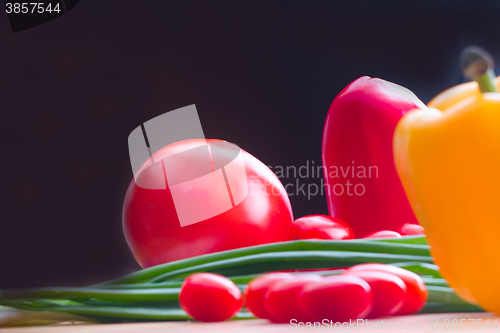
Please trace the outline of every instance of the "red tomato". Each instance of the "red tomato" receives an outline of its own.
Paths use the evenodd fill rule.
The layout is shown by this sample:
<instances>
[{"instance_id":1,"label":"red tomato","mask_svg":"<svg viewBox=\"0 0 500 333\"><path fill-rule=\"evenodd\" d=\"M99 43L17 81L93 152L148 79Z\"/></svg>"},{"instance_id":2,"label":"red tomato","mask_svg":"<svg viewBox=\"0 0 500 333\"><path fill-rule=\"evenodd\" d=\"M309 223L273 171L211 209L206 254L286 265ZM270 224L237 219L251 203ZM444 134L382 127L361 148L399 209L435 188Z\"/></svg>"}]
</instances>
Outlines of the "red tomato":
<instances>
[{"instance_id":1,"label":"red tomato","mask_svg":"<svg viewBox=\"0 0 500 333\"><path fill-rule=\"evenodd\" d=\"M273 322L286 323L293 319L300 321L307 321L307 317L302 310L297 307L297 297L298 295L304 287L313 282L317 282L323 279L321 275L305 274L294 276L293 278L280 281L276 283L269 289L264 298L265 307Z\"/></svg>"},{"instance_id":2,"label":"red tomato","mask_svg":"<svg viewBox=\"0 0 500 333\"><path fill-rule=\"evenodd\" d=\"M371 271L357 271L347 271L345 274L361 278L369 284L372 292L373 300L373 307L371 311L367 316L367 318L375 318L392 315L398 311L402 306L406 296L407 290L406 286L402 279L390 273Z\"/></svg>"},{"instance_id":3,"label":"red tomato","mask_svg":"<svg viewBox=\"0 0 500 333\"><path fill-rule=\"evenodd\" d=\"M126 240L136 260L144 268L176 260L204 254L243 247L287 240L288 232L293 219L292 210L288 196L281 182L269 168L247 152L241 150L246 173L246 179L236 179L236 186L244 186L240 182L246 182L248 194L239 204L221 214L197 223L181 227L170 189L146 189L139 186L132 180L125 196L123 208L123 228ZM180 153L204 145L205 140L194 140L181 141L165 146L153 154L154 161L161 161L165 158L178 164L183 164L189 167L197 162L198 156L178 157ZM138 175L151 184L165 184L164 174L154 169L157 164L161 170L161 163L156 163ZM194 193L198 197L204 197L197 188L183 189L180 196L189 200ZM220 195L220 200L228 200L228 191L216 191L215 196ZM222 140L206 140L211 145L225 145ZM209 189L213 197L213 189ZM219 152L225 150L219 147Z\"/></svg>"},{"instance_id":4,"label":"red tomato","mask_svg":"<svg viewBox=\"0 0 500 333\"><path fill-rule=\"evenodd\" d=\"M418 235L425 234L425 231L423 227L417 224L414 224L406 223L399 228L398 233L400 233L402 235Z\"/></svg>"},{"instance_id":5,"label":"red tomato","mask_svg":"<svg viewBox=\"0 0 500 333\"><path fill-rule=\"evenodd\" d=\"M196 273L186 278L182 284L179 296L180 307L196 320L207 322L223 321L232 317L241 309L243 302L241 292L238 288L232 281L225 277L217 274L207 273Z\"/></svg>"},{"instance_id":6,"label":"red tomato","mask_svg":"<svg viewBox=\"0 0 500 333\"><path fill-rule=\"evenodd\" d=\"M308 239L332 239L336 240L347 239L355 239L354 233L351 228L342 221L340 219L325 215L308 215L300 218L294 221L290 229L289 236L288 235L289 240Z\"/></svg>"},{"instance_id":7,"label":"red tomato","mask_svg":"<svg viewBox=\"0 0 500 333\"><path fill-rule=\"evenodd\" d=\"M364 237L365 238L390 238L394 237L398 238L402 236L397 232L388 230L382 230L370 234Z\"/></svg>"},{"instance_id":8,"label":"red tomato","mask_svg":"<svg viewBox=\"0 0 500 333\"><path fill-rule=\"evenodd\" d=\"M249 282L244 292L245 305L248 310L256 316L263 319L270 319L271 315L267 311L264 304L264 298L268 290L276 283L285 279L290 279L294 276L292 274L284 273L272 273L257 278Z\"/></svg>"},{"instance_id":9,"label":"red tomato","mask_svg":"<svg viewBox=\"0 0 500 333\"><path fill-rule=\"evenodd\" d=\"M365 318L371 310L373 305L373 301L371 291L369 284L360 278L355 276L345 275L327 276L321 281L306 285L298 296L297 301L299 308L309 317L309 321L320 322L325 319L331 320L335 322L343 322L360 318Z\"/></svg>"},{"instance_id":10,"label":"red tomato","mask_svg":"<svg viewBox=\"0 0 500 333\"><path fill-rule=\"evenodd\" d=\"M373 271L390 273L402 279L406 286L407 290L407 294L402 306L394 315L402 315L416 312L423 308L426 302L428 293L425 285L421 277L414 273L399 267L383 264L377 264L362 264L351 267L344 272L347 273L357 271Z\"/></svg>"}]
</instances>

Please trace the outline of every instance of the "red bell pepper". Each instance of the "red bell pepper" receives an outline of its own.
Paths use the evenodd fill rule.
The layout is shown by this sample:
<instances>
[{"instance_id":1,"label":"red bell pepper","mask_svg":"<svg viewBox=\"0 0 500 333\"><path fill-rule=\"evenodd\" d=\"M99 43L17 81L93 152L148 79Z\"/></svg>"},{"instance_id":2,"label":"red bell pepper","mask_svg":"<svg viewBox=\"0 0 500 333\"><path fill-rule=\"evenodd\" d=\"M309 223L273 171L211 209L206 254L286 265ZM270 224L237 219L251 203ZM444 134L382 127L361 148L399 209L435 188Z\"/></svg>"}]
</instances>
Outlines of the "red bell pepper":
<instances>
[{"instance_id":1,"label":"red bell pepper","mask_svg":"<svg viewBox=\"0 0 500 333\"><path fill-rule=\"evenodd\" d=\"M409 90L393 83L379 79L364 76L354 81L338 94L329 108L323 132L322 157L329 214L346 222L353 230L357 237L363 237L370 233L381 230L398 230L400 226L406 223L418 223L411 208L395 169L392 148L393 135L397 122L408 111L417 108L425 108L424 104Z\"/></svg>"}]
</instances>

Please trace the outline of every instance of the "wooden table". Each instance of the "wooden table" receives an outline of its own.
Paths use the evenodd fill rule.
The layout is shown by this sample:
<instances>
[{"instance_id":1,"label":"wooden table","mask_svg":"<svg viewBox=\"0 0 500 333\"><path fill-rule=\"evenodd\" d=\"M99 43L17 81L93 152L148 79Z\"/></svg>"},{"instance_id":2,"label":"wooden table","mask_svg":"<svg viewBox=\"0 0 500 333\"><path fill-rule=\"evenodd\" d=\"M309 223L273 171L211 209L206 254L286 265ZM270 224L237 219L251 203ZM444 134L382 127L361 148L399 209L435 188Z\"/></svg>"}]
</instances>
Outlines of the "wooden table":
<instances>
[{"instance_id":1,"label":"wooden table","mask_svg":"<svg viewBox=\"0 0 500 333\"><path fill-rule=\"evenodd\" d=\"M340 329L327 327L310 329L293 327L288 324L272 324L264 320L244 320L215 323L181 322L161 322L114 324L62 324L31 327L1 328L0 333L109 333L204 333L221 333L225 332L238 333L271 333L294 332L307 332L316 331L320 332L353 330L357 332L399 331L418 332L467 332L478 329L470 326L485 324L488 319L490 328L481 328L490 332L500 332L500 316L488 313L440 313L438 314L430 314L394 317L369 321L374 325L370 328L365 325L357 327ZM465 324L467 328L451 327L453 319L457 320L456 325L459 325L460 319ZM498 327L491 327L495 321Z\"/></svg>"}]
</instances>

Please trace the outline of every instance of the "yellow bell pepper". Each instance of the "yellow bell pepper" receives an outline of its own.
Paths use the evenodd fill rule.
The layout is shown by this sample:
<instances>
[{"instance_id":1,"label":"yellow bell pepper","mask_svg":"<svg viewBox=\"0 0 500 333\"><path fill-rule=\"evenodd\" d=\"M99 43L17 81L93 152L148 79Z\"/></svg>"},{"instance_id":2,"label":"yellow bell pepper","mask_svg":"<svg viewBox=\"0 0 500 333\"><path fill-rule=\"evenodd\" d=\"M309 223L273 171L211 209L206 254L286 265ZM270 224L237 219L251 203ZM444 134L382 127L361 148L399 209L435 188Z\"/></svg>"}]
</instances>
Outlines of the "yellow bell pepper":
<instances>
[{"instance_id":1,"label":"yellow bell pepper","mask_svg":"<svg viewBox=\"0 0 500 333\"><path fill-rule=\"evenodd\" d=\"M487 310L500 314L500 94L496 93L491 70L484 66L487 62L484 57L476 55L469 67L476 66L472 76L477 81L458 86L441 93L429 103L429 108L410 111L400 121L395 130L393 147L396 167L406 193L419 222L425 229L431 253L443 276L462 298ZM496 85L500 88L497 78Z\"/></svg>"}]
</instances>

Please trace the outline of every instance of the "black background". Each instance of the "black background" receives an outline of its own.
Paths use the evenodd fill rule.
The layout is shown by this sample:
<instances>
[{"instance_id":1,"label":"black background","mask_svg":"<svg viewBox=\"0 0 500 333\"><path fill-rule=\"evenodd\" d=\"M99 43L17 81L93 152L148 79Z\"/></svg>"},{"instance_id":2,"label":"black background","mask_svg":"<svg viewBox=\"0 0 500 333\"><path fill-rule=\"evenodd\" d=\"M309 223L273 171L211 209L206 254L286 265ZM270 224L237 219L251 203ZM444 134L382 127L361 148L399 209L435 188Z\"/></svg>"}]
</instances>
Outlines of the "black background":
<instances>
[{"instance_id":1,"label":"black background","mask_svg":"<svg viewBox=\"0 0 500 333\"><path fill-rule=\"evenodd\" d=\"M206 137L224 139L235 143L270 166L302 166L308 160L320 164L323 122L331 101L344 86L362 75L378 77L409 87L425 102L444 89L463 81L458 69L458 52L471 43L487 48L500 62L500 32L499 15L492 3L450 1L446 2L405 1L351 2L347 5L337 1L221 1L99 1L86 0L62 17L43 25L15 34L10 29L6 15L0 13L0 167L2 178L0 205L0 288L90 284L116 277L139 268L129 252L121 231L121 206L124 194L132 175L126 137L138 125L162 113L196 103ZM291 200L295 217L316 213L327 213L325 197L293 196Z\"/></svg>"}]
</instances>

